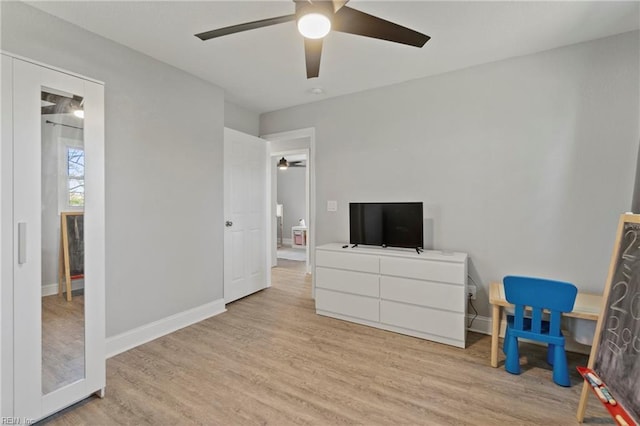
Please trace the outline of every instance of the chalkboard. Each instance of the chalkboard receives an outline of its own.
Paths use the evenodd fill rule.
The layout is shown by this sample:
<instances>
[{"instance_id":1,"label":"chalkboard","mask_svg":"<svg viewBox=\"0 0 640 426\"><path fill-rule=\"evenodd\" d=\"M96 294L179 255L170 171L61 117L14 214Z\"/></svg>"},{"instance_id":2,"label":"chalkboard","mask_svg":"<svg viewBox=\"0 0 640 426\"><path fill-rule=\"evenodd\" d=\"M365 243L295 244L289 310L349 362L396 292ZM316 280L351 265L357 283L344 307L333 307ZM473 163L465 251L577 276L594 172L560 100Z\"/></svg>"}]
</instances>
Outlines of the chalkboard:
<instances>
[{"instance_id":1,"label":"chalkboard","mask_svg":"<svg viewBox=\"0 0 640 426\"><path fill-rule=\"evenodd\" d=\"M60 296L64 291L66 282L66 288L67 300L71 301L72 296L71 287L71 280L84 278L84 216L83 212L61 212L61 233L60 244L59 267L59 292Z\"/></svg>"},{"instance_id":2,"label":"chalkboard","mask_svg":"<svg viewBox=\"0 0 640 426\"><path fill-rule=\"evenodd\" d=\"M598 324L589 362L589 367L596 371L610 389L612 394L636 422L640 424L640 215L625 214L621 216L616 241L603 297L604 303Z\"/></svg>"},{"instance_id":3,"label":"chalkboard","mask_svg":"<svg viewBox=\"0 0 640 426\"><path fill-rule=\"evenodd\" d=\"M84 274L84 214L65 214L66 226L66 231L68 244L69 262L69 267L70 275L73 277Z\"/></svg>"}]
</instances>

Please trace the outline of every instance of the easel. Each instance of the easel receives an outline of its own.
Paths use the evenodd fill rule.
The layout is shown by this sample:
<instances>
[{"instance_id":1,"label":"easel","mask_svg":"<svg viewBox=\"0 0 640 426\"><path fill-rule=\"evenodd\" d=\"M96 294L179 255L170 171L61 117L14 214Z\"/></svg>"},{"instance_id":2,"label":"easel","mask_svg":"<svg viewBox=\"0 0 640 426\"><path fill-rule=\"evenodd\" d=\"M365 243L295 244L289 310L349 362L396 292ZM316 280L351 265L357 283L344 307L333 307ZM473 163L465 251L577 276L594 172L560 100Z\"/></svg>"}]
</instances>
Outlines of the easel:
<instances>
[{"instance_id":1,"label":"easel","mask_svg":"<svg viewBox=\"0 0 640 426\"><path fill-rule=\"evenodd\" d=\"M58 282L59 286L58 291L58 295L63 295L64 283L66 283L66 300L71 302L72 298L71 280L84 279L84 273L71 275L71 262L69 244L69 232L74 230L68 229L68 216L83 216L85 212L61 212L61 232L59 256L59 265Z\"/></svg>"},{"instance_id":2,"label":"easel","mask_svg":"<svg viewBox=\"0 0 640 426\"><path fill-rule=\"evenodd\" d=\"M638 277L631 274L633 264L640 262L640 255L638 241L638 236L640 228L640 216L629 213L620 216L613 253L603 294L603 303L600 316L597 323L587 369L594 370L601 367L596 363L600 358L604 359L602 352L612 349L601 344L602 337L607 333L620 334L617 324L622 324L628 314L625 303L627 291L635 291L633 287L638 285ZM604 402L603 403L619 425L635 425L628 412L619 406L614 410ZM592 386L585 379L576 416L579 423L583 422L587 404L587 400ZM625 394L624 389L613 378L601 377L612 391L611 394L617 399L616 390L621 395ZM618 290L611 301L610 294L617 287L626 289L621 298ZM607 328L603 334L603 328L613 315L617 321L610 321L610 328L615 323L616 329ZM613 345L623 355L629 349L627 344L622 350L619 346ZM602 368L605 369L614 364L604 362ZM621 319L616 316L619 312L624 312L625 317ZM631 242L624 241L627 236L632 236ZM631 350L635 350L632 346Z\"/></svg>"}]
</instances>

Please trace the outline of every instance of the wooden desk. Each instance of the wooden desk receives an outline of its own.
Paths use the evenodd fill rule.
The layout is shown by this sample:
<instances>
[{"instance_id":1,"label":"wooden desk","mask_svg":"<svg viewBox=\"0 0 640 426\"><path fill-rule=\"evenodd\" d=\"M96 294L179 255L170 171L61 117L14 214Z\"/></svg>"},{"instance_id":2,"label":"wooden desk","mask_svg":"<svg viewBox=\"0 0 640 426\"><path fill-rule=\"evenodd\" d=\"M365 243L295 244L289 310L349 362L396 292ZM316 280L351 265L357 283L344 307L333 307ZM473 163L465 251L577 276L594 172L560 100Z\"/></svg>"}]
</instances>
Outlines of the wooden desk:
<instances>
[{"instance_id":1,"label":"wooden desk","mask_svg":"<svg viewBox=\"0 0 640 426\"><path fill-rule=\"evenodd\" d=\"M514 307L506 301L503 283L499 282L495 282L490 284L490 291L489 300L492 305L492 330L491 353L491 367L498 367L498 348L501 318L501 307ZM583 319L597 321L602 307L602 295L578 292L574 306L573 312L563 314L563 316Z\"/></svg>"}]
</instances>

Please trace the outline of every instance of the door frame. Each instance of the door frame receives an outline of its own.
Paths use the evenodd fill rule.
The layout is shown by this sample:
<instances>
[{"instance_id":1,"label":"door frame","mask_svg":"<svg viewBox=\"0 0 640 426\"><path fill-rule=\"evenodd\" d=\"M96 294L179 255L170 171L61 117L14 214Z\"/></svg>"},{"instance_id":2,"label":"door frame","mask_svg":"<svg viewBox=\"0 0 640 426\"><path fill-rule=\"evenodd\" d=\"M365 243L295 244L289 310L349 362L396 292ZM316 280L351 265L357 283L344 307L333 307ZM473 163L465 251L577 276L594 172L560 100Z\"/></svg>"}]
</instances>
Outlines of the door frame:
<instances>
[{"instance_id":1,"label":"door frame","mask_svg":"<svg viewBox=\"0 0 640 426\"><path fill-rule=\"evenodd\" d=\"M312 273L315 262L316 220L316 187L315 164L316 149L315 144L315 127L308 127L295 130L281 132L261 135L261 138L274 142L305 138L309 140L307 165L309 180L308 194L309 202L308 212L309 218L309 222L307 225L309 229L307 247L307 273L312 275L312 297L315 298L315 274ZM268 173L268 182L267 187L269 200L273 200L271 177L271 173ZM270 264L272 255L272 245L270 242L267 255ZM268 235L272 235L272 220L268 221ZM267 161L271 164L271 155L268 155ZM270 219L276 212L269 212ZM268 205L271 210L272 201Z\"/></svg>"},{"instance_id":2,"label":"door frame","mask_svg":"<svg viewBox=\"0 0 640 426\"><path fill-rule=\"evenodd\" d=\"M270 171L273 172L268 174L272 177L276 175L275 182L276 191L277 189L277 170L273 170L273 161L274 157L283 157L302 154L306 156L307 166L305 172L305 220L310 224L310 171L308 165L310 154L310 148L295 149L280 151L272 151L270 154ZM277 191L273 192L274 187L273 183L268 187L272 190L268 199L270 208L269 217L271 220L275 216L274 205L277 204ZM269 236L271 240L269 243L271 248L270 263L272 267L277 265L277 259L274 250L277 250L277 241L273 240L273 227ZM305 266L305 271L310 274L310 263L309 259L310 251L310 245L308 240L305 249L306 253ZM276 237L277 235L277 222L276 224ZM273 226L273 221L270 220L271 225Z\"/></svg>"}]
</instances>

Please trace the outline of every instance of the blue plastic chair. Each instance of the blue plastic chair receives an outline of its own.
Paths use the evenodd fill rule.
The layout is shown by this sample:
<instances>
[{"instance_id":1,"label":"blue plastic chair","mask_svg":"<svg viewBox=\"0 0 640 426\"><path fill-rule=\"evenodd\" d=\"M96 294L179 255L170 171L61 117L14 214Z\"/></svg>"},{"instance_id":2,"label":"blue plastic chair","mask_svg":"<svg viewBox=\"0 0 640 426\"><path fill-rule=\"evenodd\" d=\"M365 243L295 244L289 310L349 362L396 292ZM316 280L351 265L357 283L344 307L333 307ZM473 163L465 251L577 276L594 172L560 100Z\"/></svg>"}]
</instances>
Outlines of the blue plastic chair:
<instances>
[{"instance_id":1,"label":"blue plastic chair","mask_svg":"<svg viewBox=\"0 0 640 426\"><path fill-rule=\"evenodd\" d=\"M506 300L515 306L514 315L507 315L507 328L504 341L503 350L506 355L505 368L509 373L520 374L518 338L523 338L548 343L547 362L553 366L553 381L557 384L563 386L571 386L570 382L565 349L565 340L560 329L561 313L573 311L577 290L576 286L570 283L537 278L517 276L506 276L503 280ZM542 320L543 310L549 310L549 321ZM531 317L525 317L525 307L531 307Z\"/></svg>"}]
</instances>

